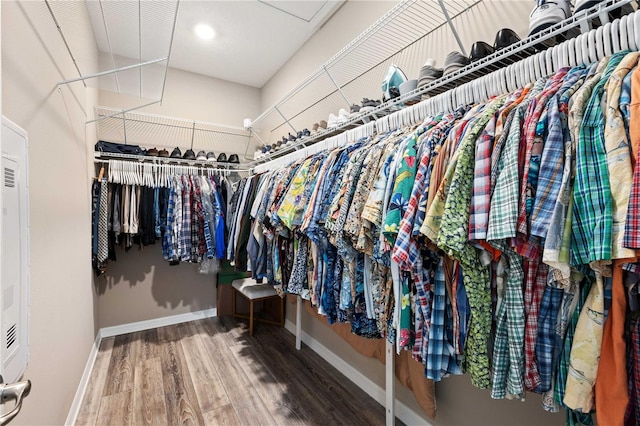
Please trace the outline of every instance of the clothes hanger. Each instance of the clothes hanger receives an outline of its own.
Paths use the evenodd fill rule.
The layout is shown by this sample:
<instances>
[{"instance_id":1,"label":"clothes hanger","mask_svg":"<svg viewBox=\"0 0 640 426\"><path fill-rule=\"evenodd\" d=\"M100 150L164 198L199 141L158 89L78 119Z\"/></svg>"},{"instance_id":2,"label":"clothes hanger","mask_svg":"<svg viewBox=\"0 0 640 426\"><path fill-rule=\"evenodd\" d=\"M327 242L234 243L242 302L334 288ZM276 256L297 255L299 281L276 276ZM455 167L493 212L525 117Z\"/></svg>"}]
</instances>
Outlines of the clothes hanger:
<instances>
[{"instance_id":1,"label":"clothes hanger","mask_svg":"<svg viewBox=\"0 0 640 426\"><path fill-rule=\"evenodd\" d=\"M588 33L588 45L589 55L591 62L596 62L600 59L598 59L598 54L596 44L597 44L596 37L597 30L593 30Z\"/></svg>"},{"instance_id":2,"label":"clothes hanger","mask_svg":"<svg viewBox=\"0 0 640 426\"><path fill-rule=\"evenodd\" d=\"M626 15L621 18L619 26L619 34L620 48L621 50L625 50L629 49L628 37L627 30L627 25L628 15Z\"/></svg>"},{"instance_id":3,"label":"clothes hanger","mask_svg":"<svg viewBox=\"0 0 640 426\"><path fill-rule=\"evenodd\" d=\"M637 48L633 51L640 49L640 12L639 14L637 10L633 15L634 36L634 40L636 47Z\"/></svg>"},{"instance_id":4,"label":"clothes hanger","mask_svg":"<svg viewBox=\"0 0 640 426\"><path fill-rule=\"evenodd\" d=\"M635 30L634 30L637 12L632 15L628 15L627 24L627 35L629 44L629 48L633 51L638 51L638 44L636 43Z\"/></svg>"},{"instance_id":5,"label":"clothes hanger","mask_svg":"<svg viewBox=\"0 0 640 426\"><path fill-rule=\"evenodd\" d=\"M599 60L605 57L604 49L604 40L603 38L604 28L605 27L602 26L598 27L595 33L595 45L597 56L596 60L600 61Z\"/></svg>"},{"instance_id":6,"label":"clothes hanger","mask_svg":"<svg viewBox=\"0 0 640 426\"><path fill-rule=\"evenodd\" d=\"M589 54L589 33L583 33L581 41L580 39L580 43L582 50L582 60L583 60L585 64L589 64L593 62L590 57Z\"/></svg>"},{"instance_id":7,"label":"clothes hanger","mask_svg":"<svg viewBox=\"0 0 640 426\"><path fill-rule=\"evenodd\" d=\"M568 44L568 62L570 67L574 67L577 66L575 50L575 39L571 39L567 42Z\"/></svg>"},{"instance_id":8,"label":"clothes hanger","mask_svg":"<svg viewBox=\"0 0 640 426\"><path fill-rule=\"evenodd\" d=\"M611 23L608 23L604 25L602 34L602 38L604 50L604 55L607 56L611 56L613 53L613 49L611 33L612 25Z\"/></svg>"},{"instance_id":9,"label":"clothes hanger","mask_svg":"<svg viewBox=\"0 0 640 426\"><path fill-rule=\"evenodd\" d=\"M610 35L612 46L612 52L618 52L621 50L620 47L620 37L619 30L620 20L621 19L617 18L611 23L610 31Z\"/></svg>"}]
</instances>

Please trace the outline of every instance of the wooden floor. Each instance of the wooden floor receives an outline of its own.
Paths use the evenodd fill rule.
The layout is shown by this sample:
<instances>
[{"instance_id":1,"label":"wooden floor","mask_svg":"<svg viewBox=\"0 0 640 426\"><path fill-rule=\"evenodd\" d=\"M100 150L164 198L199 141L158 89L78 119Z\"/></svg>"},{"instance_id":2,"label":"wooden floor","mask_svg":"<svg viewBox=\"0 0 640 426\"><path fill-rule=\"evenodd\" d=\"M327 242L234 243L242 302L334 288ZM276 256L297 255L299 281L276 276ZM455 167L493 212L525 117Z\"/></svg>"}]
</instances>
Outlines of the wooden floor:
<instances>
[{"instance_id":1,"label":"wooden floor","mask_svg":"<svg viewBox=\"0 0 640 426\"><path fill-rule=\"evenodd\" d=\"M279 327L259 324L251 338L246 324L224 316L103 339L77 421L77 425L169 425L188 424L211 425L284 425L294 424L317 425L382 425L385 421L385 409L305 345L297 352L293 335Z\"/></svg>"}]
</instances>

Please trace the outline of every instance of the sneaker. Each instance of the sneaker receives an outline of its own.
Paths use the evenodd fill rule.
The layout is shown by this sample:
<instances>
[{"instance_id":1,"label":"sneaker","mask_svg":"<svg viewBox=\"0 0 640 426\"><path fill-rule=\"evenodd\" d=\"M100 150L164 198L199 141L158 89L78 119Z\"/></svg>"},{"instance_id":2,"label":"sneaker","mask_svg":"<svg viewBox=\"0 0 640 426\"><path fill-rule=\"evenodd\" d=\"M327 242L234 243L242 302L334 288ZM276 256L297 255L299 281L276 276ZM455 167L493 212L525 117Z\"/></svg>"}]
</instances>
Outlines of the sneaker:
<instances>
[{"instance_id":1,"label":"sneaker","mask_svg":"<svg viewBox=\"0 0 640 426\"><path fill-rule=\"evenodd\" d=\"M196 156L193 150L191 149L190 149L184 152L183 159L190 160L195 160L196 158Z\"/></svg>"},{"instance_id":2,"label":"sneaker","mask_svg":"<svg viewBox=\"0 0 640 426\"><path fill-rule=\"evenodd\" d=\"M580 11L585 9L589 9L601 2L603 0L576 0L575 3L575 9L574 13L578 13Z\"/></svg>"},{"instance_id":3,"label":"sneaker","mask_svg":"<svg viewBox=\"0 0 640 426\"><path fill-rule=\"evenodd\" d=\"M229 163L240 164L239 158L237 154L231 154L229 157L227 162Z\"/></svg>"},{"instance_id":4,"label":"sneaker","mask_svg":"<svg viewBox=\"0 0 640 426\"><path fill-rule=\"evenodd\" d=\"M312 126L312 128L311 133L315 135L316 134L317 134L320 129L319 128L319 123L314 123Z\"/></svg>"},{"instance_id":5,"label":"sneaker","mask_svg":"<svg viewBox=\"0 0 640 426\"><path fill-rule=\"evenodd\" d=\"M358 113L360 110L360 105L354 104L353 103L350 107L350 115L354 115Z\"/></svg>"},{"instance_id":6,"label":"sneaker","mask_svg":"<svg viewBox=\"0 0 640 426\"><path fill-rule=\"evenodd\" d=\"M199 151L196 157L196 160L201 161L206 161L207 157L206 158L206 154L204 150L200 150L202 151Z\"/></svg>"},{"instance_id":7,"label":"sneaker","mask_svg":"<svg viewBox=\"0 0 640 426\"><path fill-rule=\"evenodd\" d=\"M173 158L182 158L182 154L180 149L177 146L172 152L170 157Z\"/></svg>"},{"instance_id":8,"label":"sneaker","mask_svg":"<svg viewBox=\"0 0 640 426\"><path fill-rule=\"evenodd\" d=\"M206 160L209 162L213 162L216 161L216 156L214 152L208 152L206 156ZM263 148L263 154L264 152L264 146Z\"/></svg>"},{"instance_id":9,"label":"sneaker","mask_svg":"<svg viewBox=\"0 0 640 426\"><path fill-rule=\"evenodd\" d=\"M571 14L570 4L568 0L537 0L537 6L532 11L529 18L529 36L534 34L558 23L568 18Z\"/></svg>"},{"instance_id":10,"label":"sneaker","mask_svg":"<svg viewBox=\"0 0 640 426\"><path fill-rule=\"evenodd\" d=\"M306 128L302 130L303 137L307 137L311 136L311 132Z\"/></svg>"},{"instance_id":11,"label":"sneaker","mask_svg":"<svg viewBox=\"0 0 640 426\"><path fill-rule=\"evenodd\" d=\"M327 123L327 129L332 129L337 127L338 125L338 118L335 114L331 113L328 118Z\"/></svg>"},{"instance_id":12,"label":"sneaker","mask_svg":"<svg viewBox=\"0 0 640 426\"><path fill-rule=\"evenodd\" d=\"M321 120L318 127L318 131L323 131L327 129L327 125L328 125L326 120Z\"/></svg>"},{"instance_id":13,"label":"sneaker","mask_svg":"<svg viewBox=\"0 0 640 426\"><path fill-rule=\"evenodd\" d=\"M468 58L460 53L461 52L453 51L448 54L446 58L443 72L443 76L454 72L467 66L470 62Z\"/></svg>"},{"instance_id":14,"label":"sneaker","mask_svg":"<svg viewBox=\"0 0 640 426\"><path fill-rule=\"evenodd\" d=\"M338 118L338 123L339 125L345 123L349 118L349 114L345 109L341 108L339 111Z\"/></svg>"},{"instance_id":15,"label":"sneaker","mask_svg":"<svg viewBox=\"0 0 640 426\"><path fill-rule=\"evenodd\" d=\"M401 97L417 89L418 79L413 79L405 82L400 85L400 91ZM419 101L419 97L413 96L415 97L408 98L404 100L404 104L411 105Z\"/></svg>"},{"instance_id":16,"label":"sneaker","mask_svg":"<svg viewBox=\"0 0 640 426\"><path fill-rule=\"evenodd\" d=\"M290 142L294 142L296 139L296 137L290 133L288 135L288 141Z\"/></svg>"},{"instance_id":17,"label":"sneaker","mask_svg":"<svg viewBox=\"0 0 640 426\"><path fill-rule=\"evenodd\" d=\"M220 153L217 158L217 162L225 162L227 161L227 157L225 153Z\"/></svg>"}]
</instances>

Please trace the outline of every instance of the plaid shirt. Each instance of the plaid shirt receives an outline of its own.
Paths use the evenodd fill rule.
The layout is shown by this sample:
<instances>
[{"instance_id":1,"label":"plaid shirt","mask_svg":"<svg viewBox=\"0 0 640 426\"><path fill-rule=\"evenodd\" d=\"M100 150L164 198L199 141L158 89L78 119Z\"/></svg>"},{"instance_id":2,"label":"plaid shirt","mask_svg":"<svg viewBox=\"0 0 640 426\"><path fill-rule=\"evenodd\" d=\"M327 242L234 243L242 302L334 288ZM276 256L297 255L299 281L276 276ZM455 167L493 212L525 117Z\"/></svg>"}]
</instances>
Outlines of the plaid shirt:
<instances>
[{"instance_id":1,"label":"plaid shirt","mask_svg":"<svg viewBox=\"0 0 640 426\"><path fill-rule=\"evenodd\" d=\"M175 202L175 186L171 186L170 193L168 201L166 230L163 235L162 245L163 257L166 260L171 260L176 257L175 255L173 233L174 222Z\"/></svg>"},{"instance_id":2,"label":"plaid shirt","mask_svg":"<svg viewBox=\"0 0 640 426\"><path fill-rule=\"evenodd\" d=\"M524 274L522 264L522 258L506 246L502 246L509 261L509 271L504 291L503 301L499 306L499 310L496 316L497 321L493 351L492 366L492 380L491 397L495 399L503 399L508 396L520 399L524 399L524 388L523 377L524 363L523 350L525 322L522 289Z\"/></svg>"},{"instance_id":3,"label":"plaid shirt","mask_svg":"<svg viewBox=\"0 0 640 426\"><path fill-rule=\"evenodd\" d=\"M554 355L556 352L556 329L557 317L563 297L563 290L549 285L545 286L543 297L540 306L540 313L538 321L538 331L535 348L540 380L539 386L534 390L539 393L551 390L554 370Z\"/></svg>"},{"instance_id":4,"label":"plaid shirt","mask_svg":"<svg viewBox=\"0 0 640 426\"><path fill-rule=\"evenodd\" d=\"M191 186L187 176L182 176L183 191L182 192L182 230L178 242L178 248L180 255L180 259L183 261L191 261L191 224L192 211L191 198Z\"/></svg>"},{"instance_id":5,"label":"plaid shirt","mask_svg":"<svg viewBox=\"0 0 640 426\"><path fill-rule=\"evenodd\" d=\"M637 64L639 53L635 52L627 54L616 68L606 84L606 98L607 106L605 116L605 129L604 136L610 182L615 183L610 187L613 204L612 219L612 248L611 259L627 258L635 256L635 250L624 248L623 243L625 225L629 200L629 190L632 186L633 174L629 141L620 109L620 102L623 80L630 71Z\"/></svg>"},{"instance_id":6,"label":"plaid shirt","mask_svg":"<svg viewBox=\"0 0 640 426\"><path fill-rule=\"evenodd\" d=\"M604 117L601 106L601 102L605 85L614 70L624 57L625 53L621 52L611 56L609 61L602 77L595 86L585 110L579 135L578 144L576 148L576 163L572 228L572 260L575 265L611 259L612 243L612 203L604 136Z\"/></svg>"},{"instance_id":7,"label":"plaid shirt","mask_svg":"<svg viewBox=\"0 0 640 426\"><path fill-rule=\"evenodd\" d=\"M491 119L483 131L476 145L474 175L469 220L469 240L475 241L485 239L489 213L490 199L491 168L491 154L493 146L495 126L498 112Z\"/></svg>"},{"instance_id":8,"label":"plaid shirt","mask_svg":"<svg viewBox=\"0 0 640 426\"><path fill-rule=\"evenodd\" d=\"M478 116L466 133L459 145L457 159L453 173L447 170L447 175L451 174L450 187L443 210L440 230L437 240L438 247L460 261L464 277L464 282L472 312L471 325L465 350L465 366L471 377L472 383L478 388L488 388L490 384L488 344L491 322L491 295L488 268L481 263L478 250L468 244L468 215L472 192L475 143L491 118L504 102L505 98L498 98L489 103Z\"/></svg>"},{"instance_id":9,"label":"plaid shirt","mask_svg":"<svg viewBox=\"0 0 640 426\"><path fill-rule=\"evenodd\" d=\"M640 140L630 140L632 152L632 163L635 163L631 188L630 191L628 208L625 223L625 230L623 243L625 247L634 248L640 248L640 167L636 157L639 148ZM628 110L629 118L631 122L638 118L637 112L640 101L632 92L630 96L631 99L629 103L634 106ZM637 68L633 73L629 73L631 76L631 83L634 85L640 85L640 68Z\"/></svg>"},{"instance_id":10,"label":"plaid shirt","mask_svg":"<svg viewBox=\"0 0 640 426\"><path fill-rule=\"evenodd\" d=\"M439 381L448 374L462 374L461 363L461 357L456 355L451 340L453 336L447 329L446 325L450 323L452 314L450 301L447 296L445 278L442 259L438 264L435 270L433 289L433 301L431 313L431 322L429 330L428 346L425 365L425 375L428 379Z\"/></svg>"},{"instance_id":11,"label":"plaid shirt","mask_svg":"<svg viewBox=\"0 0 640 426\"><path fill-rule=\"evenodd\" d=\"M526 274L524 300L524 305L526 321L525 326L525 334L524 355L525 353L524 377L525 385L528 390L533 390L537 389L540 383L540 378L536 356L536 341L538 333L538 328L539 310L541 301L547 281L548 273L548 265L540 263L539 259L525 261L527 270Z\"/></svg>"}]
</instances>

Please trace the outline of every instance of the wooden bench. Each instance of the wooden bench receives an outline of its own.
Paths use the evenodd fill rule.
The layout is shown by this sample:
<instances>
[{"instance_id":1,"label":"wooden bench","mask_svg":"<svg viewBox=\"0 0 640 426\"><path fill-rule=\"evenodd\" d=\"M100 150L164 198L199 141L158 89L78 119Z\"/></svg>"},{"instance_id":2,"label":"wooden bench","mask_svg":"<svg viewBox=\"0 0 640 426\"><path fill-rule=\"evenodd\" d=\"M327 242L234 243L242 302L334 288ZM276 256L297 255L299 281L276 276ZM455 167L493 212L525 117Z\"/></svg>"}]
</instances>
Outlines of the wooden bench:
<instances>
[{"instance_id":1,"label":"wooden bench","mask_svg":"<svg viewBox=\"0 0 640 426\"><path fill-rule=\"evenodd\" d=\"M253 335L254 321L278 325L283 328L285 319L284 308L284 299L279 296L272 285L256 283L254 279L250 278L244 278L242 279L237 279L232 282L233 291L232 292L232 316L235 318L249 319L249 332L251 337ZM270 319L259 318L254 315L254 302L267 300L276 298L280 301L280 318L278 322ZM236 313L236 292L249 301L249 315Z\"/></svg>"}]
</instances>

